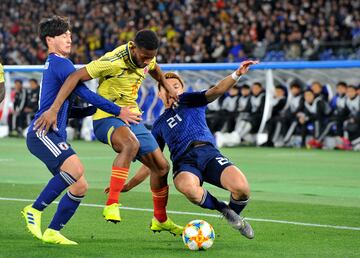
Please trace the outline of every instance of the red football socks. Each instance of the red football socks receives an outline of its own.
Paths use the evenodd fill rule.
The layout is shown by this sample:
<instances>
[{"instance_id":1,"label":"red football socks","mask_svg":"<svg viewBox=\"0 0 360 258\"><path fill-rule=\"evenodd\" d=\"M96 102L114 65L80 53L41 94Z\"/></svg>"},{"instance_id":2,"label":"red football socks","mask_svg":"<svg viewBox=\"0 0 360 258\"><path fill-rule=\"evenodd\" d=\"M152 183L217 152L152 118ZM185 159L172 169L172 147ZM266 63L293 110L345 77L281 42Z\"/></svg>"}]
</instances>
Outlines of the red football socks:
<instances>
[{"instance_id":1,"label":"red football socks","mask_svg":"<svg viewBox=\"0 0 360 258\"><path fill-rule=\"evenodd\" d=\"M112 169L112 173L110 181L110 186L108 198L106 205L110 205L114 203L119 203L119 197L121 190L122 190L128 176L129 169L128 168L114 167L113 165Z\"/></svg>"},{"instance_id":2,"label":"red football socks","mask_svg":"<svg viewBox=\"0 0 360 258\"><path fill-rule=\"evenodd\" d=\"M166 221L167 220L166 207L168 199L168 186L166 186L160 189L151 189L152 193L154 209L154 217L161 223Z\"/></svg>"}]
</instances>

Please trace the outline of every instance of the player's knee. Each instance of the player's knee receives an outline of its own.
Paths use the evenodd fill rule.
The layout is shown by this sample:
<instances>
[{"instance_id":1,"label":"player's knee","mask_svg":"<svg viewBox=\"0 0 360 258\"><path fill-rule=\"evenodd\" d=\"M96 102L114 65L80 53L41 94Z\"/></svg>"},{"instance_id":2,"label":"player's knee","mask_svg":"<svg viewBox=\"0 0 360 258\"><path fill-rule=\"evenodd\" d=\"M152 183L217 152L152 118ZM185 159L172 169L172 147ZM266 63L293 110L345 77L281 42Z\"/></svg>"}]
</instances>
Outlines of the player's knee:
<instances>
[{"instance_id":1,"label":"player's knee","mask_svg":"<svg viewBox=\"0 0 360 258\"><path fill-rule=\"evenodd\" d=\"M121 153L122 153L129 156L135 157L139 149L140 145L138 140L133 136L129 136L127 137L115 140L113 143L113 147L116 152Z\"/></svg>"},{"instance_id":2,"label":"player's knee","mask_svg":"<svg viewBox=\"0 0 360 258\"><path fill-rule=\"evenodd\" d=\"M165 160L162 162L160 162L162 163L158 165L158 175L161 176L167 176L168 173L170 169L170 167L169 163Z\"/></svg>"},{"instance_id":3,"label":"player's knee","mask_svg":"<svg viewBox=\"0 0 360 258\"><path fill-rule=\"evenodd\" d=\"M81 163L77 163L72 166L70 171L67 172L76 179L77 179L81 178L84 174L84 168L82 164Z\"/></svg>"},{"instance_id":4,"label":"player's knee","mask_svg":"<svg viewBox=\"0 0 360 258\"><path fill-rule=\"evenodd\" d=\"M239 200L244 199L248 199L250 196L250 187L247 181L241 181L243 182L239 182L234 188L232 192L234 197Z\"/></svg>"},{"instance_id":5,"label":"player's knee","mask_svg":"<svg viewBox=\"0 0 360 258\"><path fill-rule=\"evenodd\" d=\"M85 178L83 177L81 177L77 182L70 187L70 192L75 195L80 196L81 196L85 195L88 189L88 184Z\"/></svg>"},{"instance_id":6,"label":"player's knee","mask_svg":"<svg viewBox=\"0 0 360 258\"><path fill-rule=\"evenodd\" d=\"M83 180L78 186L78 194L81 195L85 195L86 191L87 193L88 188L88 184L86 180Z\"/></svg>"},{"instance_id":7,"label":"player's knee","mask_svg":"<svg viewBox=\"0 0 360 258\"><path fill-rule=\"evenodd\" d=\"M175 184L175 186L179 192L186 196L187 199L193 203L197 204L200 203L202 197L198 186L190 184Z\"/></svg>"}]
</instances>

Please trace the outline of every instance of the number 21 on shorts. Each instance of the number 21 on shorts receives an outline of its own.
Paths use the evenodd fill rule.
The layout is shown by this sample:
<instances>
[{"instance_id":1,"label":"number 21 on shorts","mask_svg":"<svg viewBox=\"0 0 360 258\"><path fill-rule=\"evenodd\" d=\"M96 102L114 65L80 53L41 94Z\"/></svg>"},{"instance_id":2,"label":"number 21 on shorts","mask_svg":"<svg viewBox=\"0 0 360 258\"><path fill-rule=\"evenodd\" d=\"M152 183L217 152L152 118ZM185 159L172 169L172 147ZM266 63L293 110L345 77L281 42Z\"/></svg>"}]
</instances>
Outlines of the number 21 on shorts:
<instances>
[{"instance_id":1,"label":"number 21 on shorts","mask_svg":"<svg viewBox=\"0 0 360 258\"><path fill-rule=\"evenodd\" d=\"M217 162L222 166L230 162L229 161L227 158L223 157L216 157Z\"/></svg>"}]
</instances>

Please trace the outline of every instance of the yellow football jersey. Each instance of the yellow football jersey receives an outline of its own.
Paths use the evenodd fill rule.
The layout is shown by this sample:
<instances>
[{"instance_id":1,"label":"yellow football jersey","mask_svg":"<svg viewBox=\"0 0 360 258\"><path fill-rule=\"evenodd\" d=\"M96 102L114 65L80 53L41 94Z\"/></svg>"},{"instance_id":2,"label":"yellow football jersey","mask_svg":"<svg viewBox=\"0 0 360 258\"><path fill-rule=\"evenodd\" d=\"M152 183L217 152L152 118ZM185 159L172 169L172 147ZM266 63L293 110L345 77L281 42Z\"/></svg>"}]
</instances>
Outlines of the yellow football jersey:
<instances>
[{"instance_id":1,"label":"yellow football jersey","mask_svg":"<svg viewBox=\"0 0 360 258\"><path fill-rule=\"evenodd\" d=\"M120 46L112 51L107 53L97 60L90 62L86 67L87 71L92 78L99 78L99 85L97 92L99 95L113 102L121 107L128 106L136 106L136 110L141 111L137 105L136 100L138 96L138 90L148 71L152 70L156 68L156 58L154 57L150 64L144 68L138 68L131 58L130 52L130 48L134 43L130 41L126 44ZM105 118L113 115L105 112L97 108L97 112L93 116L94 120Z\"/></svg>"},{"instance_id":2,"label":"yellow football jersey","mask_svg":"<svg viewBox=\"0 0 360 258\"><path fill-rule=\"evenodd\" d=\"M2 64L0 62L0 83L3 83L4 81L4 72Z\"/></svg>"}]
</instances>

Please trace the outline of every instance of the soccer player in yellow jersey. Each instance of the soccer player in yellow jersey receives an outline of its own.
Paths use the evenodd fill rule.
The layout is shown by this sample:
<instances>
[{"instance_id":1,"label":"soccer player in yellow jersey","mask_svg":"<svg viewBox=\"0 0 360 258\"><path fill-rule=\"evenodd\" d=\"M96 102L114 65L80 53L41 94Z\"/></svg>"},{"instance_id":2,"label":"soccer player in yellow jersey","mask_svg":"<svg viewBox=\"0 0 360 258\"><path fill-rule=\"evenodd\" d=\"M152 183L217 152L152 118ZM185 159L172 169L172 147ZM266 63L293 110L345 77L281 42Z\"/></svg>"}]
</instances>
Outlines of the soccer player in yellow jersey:
<instances>
[{"instance_id":1,"label":"soccer player in yellow jersey","mask_svg":"<svg viewBox=\"0 0 360 258\"><path fill-rule=\"evenodd\" d=\"M68 77L61 89L51 108L38 119L35 126L41 130L47 131L50 126L56 127L56 115L60 106L79 82L99 78L98 94L122 107L121 111L127 114L128 119L123 119L120 112L120 119L110 114L98 109L93 118L94 131L97 138L102 142L111 146L118 154L113 162L108 199L103 214L106 220L116 223L121 221L119 207L119 196L127 178L131 161L136 158L151 169L150 181L153 198L154 214L151 225L152 231L166 231L179 236L182 232L182 227L178 226L167 217L166 210L168 195L167 175L169 170L169 165L153 136L140 121L141 112L136 102L138 95L138 90L147 73L167 88L172 99L177 99L176 91L169 85L156 62L156 56L159 44L156 34L150 30L142 30L136 33L134 42L131 41L107 53L99 59L91 62Z\"/></svg>"},{"instance_id":2,"label":"soccer player in yellow jersey","mask_svg":"<svg viewBox=\"0 0 360 258\"><path fill-rule=\"evenodd\" d=\"M5 96L5 92L4 77L4 72L2 64L0 62L0 103L2 102Z\"/></svg>"}]
</instances>

